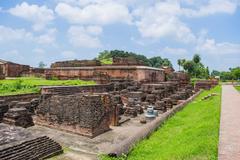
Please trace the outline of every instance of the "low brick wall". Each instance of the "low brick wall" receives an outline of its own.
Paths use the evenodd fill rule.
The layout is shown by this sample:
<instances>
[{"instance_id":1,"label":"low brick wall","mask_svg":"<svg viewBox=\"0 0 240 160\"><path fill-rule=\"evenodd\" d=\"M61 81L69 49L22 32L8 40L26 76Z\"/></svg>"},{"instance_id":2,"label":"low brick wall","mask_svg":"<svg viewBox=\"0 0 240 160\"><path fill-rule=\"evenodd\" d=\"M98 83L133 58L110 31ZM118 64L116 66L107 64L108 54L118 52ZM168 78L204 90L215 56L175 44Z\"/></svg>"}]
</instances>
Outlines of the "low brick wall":
<instances>
[{"instance_id":1,"label":"low brick wall","mask_svg":"<svg viewBox=\"0 0 240 160\"><path fill-rule=\"evenodd\" d=\"M105 84L101 85L96 85L78 86L58 86L42 87L41 90L41 94L61 95L69 95L79 93L84 93L88 92L95 93L109 92L114 90L114 84Z\"/></svg>"},{"instance_id":2,"label":"low brick wall","mask_svg":"<svg viewBox=\"0 0 240 160\"><path fill-rule=\"evenodd\" d=\"M38 93L30 93L28 94L24 94L14 95L0 96L0 100L5 100L5 102L10 103L8 102L15 101L23 101L21 102L26 101L30 101L35 98L39 98L40 96L40 94Z\"/></svg>"}]
</instances>

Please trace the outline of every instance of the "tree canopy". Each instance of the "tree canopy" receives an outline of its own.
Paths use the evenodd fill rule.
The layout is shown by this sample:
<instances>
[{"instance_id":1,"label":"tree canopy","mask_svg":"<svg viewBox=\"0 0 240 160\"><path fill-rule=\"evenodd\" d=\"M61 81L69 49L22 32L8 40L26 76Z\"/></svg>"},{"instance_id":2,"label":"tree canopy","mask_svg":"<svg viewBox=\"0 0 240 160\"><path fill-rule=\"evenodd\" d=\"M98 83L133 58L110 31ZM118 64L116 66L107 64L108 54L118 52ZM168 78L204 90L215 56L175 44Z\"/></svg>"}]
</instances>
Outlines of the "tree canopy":
<instances>
[{"instance_id":1,"label":"tree canopy","mask_svg":"<svg viewBox=\"0 0 240 160\"><path fill-rule=\"evenodd\" d=\"M112 62L112 58L119 57L132 57L143 62L144 62L145 65L158 68L162 66L171 66L172 68L172 64L169 59L165 58L164 59L159 56L148 58L145 56L144 55L131 52L124 51L120 50L112 50L110 51L106 50L102 51L104 52L100 52L97 58L99 60L105 64L107 64L103 62Z\"/></svg>"}]
</instances>

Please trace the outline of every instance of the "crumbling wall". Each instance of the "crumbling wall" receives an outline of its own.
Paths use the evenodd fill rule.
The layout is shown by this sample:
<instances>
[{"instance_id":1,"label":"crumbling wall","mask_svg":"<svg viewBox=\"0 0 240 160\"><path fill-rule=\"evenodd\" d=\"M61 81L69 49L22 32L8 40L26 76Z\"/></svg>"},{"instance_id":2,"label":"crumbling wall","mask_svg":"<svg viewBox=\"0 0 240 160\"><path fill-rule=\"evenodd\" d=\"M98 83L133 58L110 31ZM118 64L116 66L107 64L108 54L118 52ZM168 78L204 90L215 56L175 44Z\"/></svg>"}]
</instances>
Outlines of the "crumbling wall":
<instances>
[{"instance_id":1,"label":"crumbling wall","mask_svg":"<svg viewBox=\"0 0 240 160\"><path fill-rule=\"evenodd\" d=\"M111 97L107 94L101 94L97 95L91 94L89 95L78 94L74 95L70 95L64 96L59 95L47 96L43 96L39 106L37 107L36 112L37 117L35 118L37 124L43 125L55 128L62 130L71 132L90 137L94 137L110 129L109 126L111 122L110 117L112 110L112 104Z\"/></svg>"},{"instance_id":2,"label":"crumbling wall","mask_svg":"<svg viewBox=\"0 0 240 160\"><path fill-rule=\"evenodd\" d=\"M201 89L205 89L208 90L217 85L218 85L218 81L216 80L198 80L200 81L196 81L195 84L195 89L197 90Z\"/></svg>"},{"instance_id":3,"label":"crumbling wall","mask_svg":"<svg viewBox=\"0 0 240 160\"><path fill-rule=\"evenodd\" d=\"M144 62L133 57L113 57L113 64L111 65L131 65L140 66L144 66L147 64L144 64Z\"/></svg>"},{"instance_id":4,"label":"crumbling wall","mask_svg":"<svg viewBox=\"0 0 240 160\"><path fill-rule=\"evenodd\" d=\"M18 64L12 63L7 63L4 65L5 69L5 73L6 71L5 76L8 77L18 77L24 74L25 74L29 73L30 67L31 66Z\"/></svg>"},{"instance_id":5,"label":"crumbling wall","mask_svg":"<svg viewBox=\"0 0 240 160\"><path fill-rule=\"evenodd\" d=\"M87 93L85 92L96 93L109 92L114 90L114 84L104 84L100 85L96 85L80 86L56 86L42 87L41 90L41 94L64 95L69 95L79 93Z\"/></svg>"},{"instance_id":6,"label":"crumbling wall","mask_svg":"<svg viewBox=\"0 0 240 160\"><path fill-rule=\"evenodd\" d=\"M16 95L0 96L0 100L4 100L7 104L8 103L12 101L30 101L35 98L39 98L40 96L40 94L36 93L31 93L29 94L24 94Z\"/></svg>"},{"instance_id":7,"label":"crumbling wall","mask_svg":"<svg viewBox=\"0 0 240 160\"><path fill-rule=\"evenodd\" d=\"M70 60L68 61L62 61L56 62L51 64L51 68L64 67L77 67L92 66L101 66L101 62L98 60Z\"/></svg>"}]
</instances>

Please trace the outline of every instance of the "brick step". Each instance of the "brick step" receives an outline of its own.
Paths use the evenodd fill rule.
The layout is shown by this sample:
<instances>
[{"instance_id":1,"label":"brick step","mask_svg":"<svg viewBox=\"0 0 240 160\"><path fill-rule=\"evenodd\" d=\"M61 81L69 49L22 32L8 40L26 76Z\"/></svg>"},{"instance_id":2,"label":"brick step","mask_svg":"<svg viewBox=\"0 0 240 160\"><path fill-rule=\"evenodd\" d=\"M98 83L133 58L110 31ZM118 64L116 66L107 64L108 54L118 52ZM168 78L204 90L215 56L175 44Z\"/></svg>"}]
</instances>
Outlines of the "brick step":
<instances>
[{"instance_id":1,"label":"brick step","mask_svg":"<svg viewBox=\"0 0 240 160\"><path fill-rule=\"evenodd\" d=\"M63 152L62 149L62 148L58 143L51 139L45 136L44 137L40 137L35 139L24 142L13 147L10 147L0 151L0 159L3 160L14 160L33 159L41 159L44 157L50 157L51 155L55 155Z\"/></svg>"},{"instance_id":2,"label":"brick step","mask_svg":"<svg viewBox=\"0 0 240 160\"><path fill-rule=\"evenodd\" d=\"M32 145L22 148L20 149L22 150L16 150L9 155L7 156L1 157L4 158L9 159L13 157L19 157L23 155L25 155L29 152L26 151L28 151L32 154L30 155L35 154L31 152L45 150L47 151L52 149L51 148L55 149L59 149L60 148L61 150L61 146L60 145L56 145L57 143L49 141L45 142L47 141L43 141L43 142L38 144L34 146L30 146Z\"/></svg>"},{"instance_id":3,"label":"brick step","mask_svg":"<svg viewBox=\"0 0 240 160\"><path fill-rule=\"evenodd\" d=\"M0 158L2 158L2 154L3 155L7 156L6 155L14 153L16 151L20 151L21 148L23 148L31 146L31 145L34 146L34 144L38 144L45 143L45 141L49 139L48 137L41 137L28 141L24 142L21 144L8 148L4 149L5 150L0 151Z\"/></svg>"}]
</instances>

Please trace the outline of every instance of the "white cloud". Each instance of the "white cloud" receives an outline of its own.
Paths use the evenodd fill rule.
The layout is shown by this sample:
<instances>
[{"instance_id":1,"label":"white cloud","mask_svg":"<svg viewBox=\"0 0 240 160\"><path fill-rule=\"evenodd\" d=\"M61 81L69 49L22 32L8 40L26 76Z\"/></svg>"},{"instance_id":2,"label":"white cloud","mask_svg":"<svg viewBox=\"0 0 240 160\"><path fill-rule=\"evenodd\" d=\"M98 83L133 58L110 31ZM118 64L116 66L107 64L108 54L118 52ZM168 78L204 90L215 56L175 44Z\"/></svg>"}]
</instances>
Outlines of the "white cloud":
<instances>
[{"instance_id":1,"label":"white cloud","mask_svg":"<svg viewBox=\"0 0 240 160\"><path fill-rule=\"evenodd\" d=\"M31 22L33 22L33 28L36 32L37 31L44 29L47 24L54 19L54 12L46 6L40 6L33 4L35 5L30 5L26 2L24 2L19 5L17 5L13 8L11 8L7 11L11 14L15 16L20 17Z\"/></svg>"},{"instance_id":2,"label":"white cloud","mask_svg":"<svg viewBox=\"0 0 240 160\"><path fill-rule=\"evenodd\" d=\"M68 59L72 58L76 58L77 54L75 52L71 51L66 50L68 51L64 51L60 54L64 57L62 58L70 58Z\"/></svg>"},{"instance_id":3,"label":"white cloud","mask_svg":"<svg viewBox=\"0 0 240 160\"><path fill-rule=\"evenodd\" d=\"M53 44L55 41L56 34L57 30L54 28L48 30L47 31L46 33L41 35L38 37L36 37L36 39L37 43L42 44Z\"/></svg>"},{"instance_id":4,"label":"white cloud","mask_svg":"<svg viewBox=\"0 0 240 160\"><path fill-rule=\"evenodd\" d=\"M96 32L96 31L96 29L94 33L93 30L88 28L89 27L77 26L71 26L68 31L68 35L70 43L74 46L76 47L93 48L98 48L102 46L100 41L98 37L95 35L97 34L95 33L99 34L99 30Z\"/></svg>"},{"instance_id":5,"label":"white cloud","mask_svg":"<svg viewBox=\"0 0 240 160\"><path fill-rule=\"evenodd\" d=\"M15 29L8 27L0 25L0 42L16 41L19 40L23 41L28 40L33 40L33 36L32 33L28 32L24 29Z\"/></svg>"},{"instance_id":6,"label":"white cloud","mask_svg":"<svg viewBox=\"0 0 240 160\"><path fill-rule=\"evenodd\" d=\"M177 17L177 15L181 13L181 9L179 3L171 1L172 2L168 1L164 2L160 2L151 7L145 8L136 9L133 14L139 18L140 19L136 21L136 27L137 25L139 31L143 37L156 38L165 38L169 37L174 39L180 42L187 43L191 43L195 41L196 39L195 35L192 32L190 28Z\"/></svg>"},{"instance_id":7,"label":"white cloud","mask_svg":"<svg viewBox=\"0 0 240 160\"><path fill-rule=\"evenodd\" d=\"M163 53L170 54L178 56L182 56L187 54L188 53L186 49L182 48L175 48L165 47L162 51Z\"/></svg>"},{"instance_id":8,"label":"white cloud","mask_svg":"<svg viewBox=\"0 0 240 160\"><path fill-rule=\"evenodd\" d=\"M92 3L83 7L72 6L66 3L58 3L58 4L55 9L56 13L60 16L66 19L71 23L78 24L92 24L103 25L110 24L118 22L127 23L129 24L131 21L131 17L127 7L119 3L115 3L110 1L105 2L107 3Z\"/></svg>"},{"instance_id":9,"label":"white cloud","mask_svg":"<svg viewBox=\"0 0 240 160\"><path fill-rule=\"evenodd\" d=\"M51 29L49 29L44 33L38 36L33 34L34 33L28 32L24 29L16 29L0 25L0 43L13 42L17 42L15 41L22 42L31 42L41 44L55 44L55 38L57 30L55 28Z\"/></svg>"},{"instance_id":10,"label":"white cloud","mask_svg":"<svg viewBox=\"0 0 240 160\"><path fill-rule=\"evenodd\" d=\"M221 55L240 55L240 44L227 42L222 42L218 43L213 39L208 39L208 37L205 41L197 45L196 50L202 54Z\"/></svg>"},{"instance_id":11,"label":"white cloud","mask_svg":"<svg viewBox=\"0 0 240 160\"><path fill-rule=\"evenodd\" d=\"M183 12L185 12L186 16L193 17L200 17L204 16L213 15L219 13L232 14L236 11L237 7L238 6L237 1L229 0L211 0L205 5L201 5L198 9L194 10L195 9L190 9L184 10L183 8Z\"/></svg>"}]
</instances>

